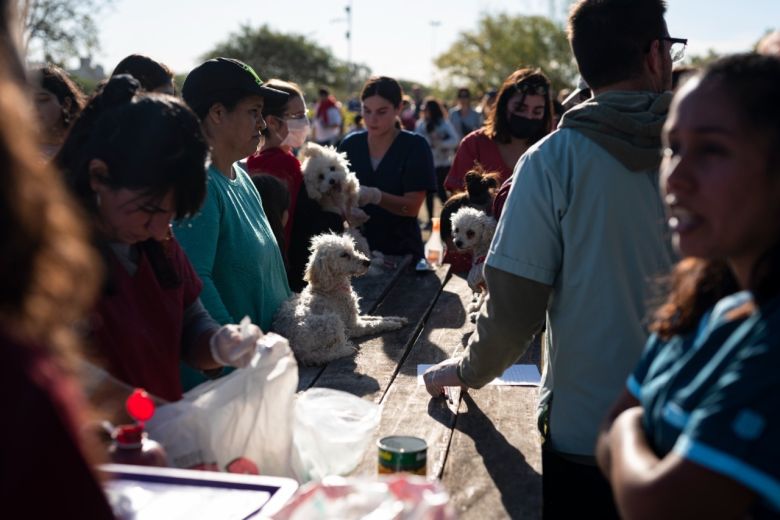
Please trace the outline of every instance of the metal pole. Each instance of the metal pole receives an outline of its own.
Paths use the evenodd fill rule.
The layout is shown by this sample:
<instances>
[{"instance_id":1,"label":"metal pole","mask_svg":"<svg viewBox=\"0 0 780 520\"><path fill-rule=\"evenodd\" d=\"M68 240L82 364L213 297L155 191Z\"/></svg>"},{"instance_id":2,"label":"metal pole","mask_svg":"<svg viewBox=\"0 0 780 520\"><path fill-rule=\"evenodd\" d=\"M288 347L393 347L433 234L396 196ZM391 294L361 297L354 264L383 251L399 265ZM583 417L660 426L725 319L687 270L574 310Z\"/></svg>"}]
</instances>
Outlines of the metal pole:
<instances>
[{"instance_id":1,"label":"metal pole","mask_svg":"<svg viewBox=\"0 0 780 520\"><path fill-rule=\"evenodd\" d=\"M352 63L352 0L349 0L349 4L345 7L347 22L347 29L346 33L347 45L347 67L348 71L347 84L347 91L348 101L352 95L353 68Z\"/></svg>"}]
</instances>

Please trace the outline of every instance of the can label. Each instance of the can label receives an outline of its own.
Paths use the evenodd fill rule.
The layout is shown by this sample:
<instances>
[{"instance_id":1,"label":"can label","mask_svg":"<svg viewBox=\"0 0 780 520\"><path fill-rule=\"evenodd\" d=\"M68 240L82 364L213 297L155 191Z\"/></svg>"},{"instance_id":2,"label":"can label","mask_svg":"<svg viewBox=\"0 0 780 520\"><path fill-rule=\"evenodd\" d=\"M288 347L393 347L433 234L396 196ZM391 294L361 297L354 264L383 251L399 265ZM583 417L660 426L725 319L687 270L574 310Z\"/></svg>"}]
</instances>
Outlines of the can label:
<instances>
[{"instance_id":1,"label":"can label","mask_svg":"<svg viewBox=\"0 0 780 520\"><path fill-rule=\"evenodd\" d=\"M383 438L378 441L378 474L386 474L404 472L425 476L427 472L427 444L423 439L409 436L393 436Z\"/></svg>"}]
</instances>

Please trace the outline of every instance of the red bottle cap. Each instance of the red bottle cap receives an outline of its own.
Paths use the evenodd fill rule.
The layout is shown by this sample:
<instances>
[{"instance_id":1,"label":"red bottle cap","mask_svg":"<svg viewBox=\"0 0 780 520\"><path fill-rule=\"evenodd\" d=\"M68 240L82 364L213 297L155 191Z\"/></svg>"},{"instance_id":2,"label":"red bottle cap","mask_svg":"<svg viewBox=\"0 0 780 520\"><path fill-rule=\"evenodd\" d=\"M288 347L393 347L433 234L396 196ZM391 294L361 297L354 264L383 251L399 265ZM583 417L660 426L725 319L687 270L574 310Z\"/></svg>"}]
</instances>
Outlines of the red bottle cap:
<instances>
[{"instance_id":1,"label":"red bottle cap","mask_svg":"<svg viewBox=\"0 0 780 520\"><path fill-rule=\"evenodd\" d=\"M126 409L131 417L140 422L148 421L154 414L155 406L153 401L145 390L138 388L136 388L126 401Z\"/></svg>"},{"instance_id":2,"label":"red bottle cap","mask_svg":"<svg viewBox=\"0 0 780 520\"><path fill-rule=\"evenodd\" d=\"M127 445L137 445L141 443L143 438L144 428L142 424L137 424L133 425L121 425L116 428L114 432L114 439L118 444Z\"/></svg>"}]
</instances>

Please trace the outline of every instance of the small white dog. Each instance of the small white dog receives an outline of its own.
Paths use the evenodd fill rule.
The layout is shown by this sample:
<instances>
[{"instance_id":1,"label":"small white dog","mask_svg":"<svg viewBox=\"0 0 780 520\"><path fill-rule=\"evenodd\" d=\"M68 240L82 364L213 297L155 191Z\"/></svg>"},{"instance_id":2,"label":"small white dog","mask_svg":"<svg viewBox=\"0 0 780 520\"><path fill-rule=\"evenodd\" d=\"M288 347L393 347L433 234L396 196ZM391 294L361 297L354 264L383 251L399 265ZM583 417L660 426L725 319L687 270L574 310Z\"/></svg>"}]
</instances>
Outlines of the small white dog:
<instances>
[{"instance_id":1,"label":"small white dog","mask_svg":"<svg viewBox=\"0 0 780 520\"><path fill-rule=\"evenodd\" d=\"M321 365L338 358L353 354L356 349L349 339L370 334L399 329L409 321L402 317L359 316L359 298L353 290L350 281L351 277L365 274L371 261L363 254L355 250L354 240L348 236L329 233L316 236L311 241L311 253L305 274L308 285L300 294L296 294L282 304L273 321L272 330L288 338L292 349L300 363L307 365Z\"/></svg>"},{"instance_id":2,"label":"small white dog","mask_svg":"<svg viewBox=\"0 0 780 520\"><path fill-rule=\"evenodd\" d=\"M339 153L333 146L322 146L308 141L301 149L298 156L301 164L305 188L309 197L318 203L323 210L339 214L348 220L357 205L360 184L355 174L349 170L350 165L345 153Z\"/></svg>"},{"instance_id":3,"label":"small white dog","mask_svg":"<svg viewBox=\"0 0 780 520\"><path fill-rule=\"evenodd\" d=\"M453 244L460 251L471 251L473 256L472 265L467 277L468 286L475 292L475 297L468 309L471 320L475 321L480 308L484 301L487 291L484 276L484 262L496 229L496 220L488 215L483 211L468 207L463 207L451 216L451 224Z\"/></svg>"}]
</instances>

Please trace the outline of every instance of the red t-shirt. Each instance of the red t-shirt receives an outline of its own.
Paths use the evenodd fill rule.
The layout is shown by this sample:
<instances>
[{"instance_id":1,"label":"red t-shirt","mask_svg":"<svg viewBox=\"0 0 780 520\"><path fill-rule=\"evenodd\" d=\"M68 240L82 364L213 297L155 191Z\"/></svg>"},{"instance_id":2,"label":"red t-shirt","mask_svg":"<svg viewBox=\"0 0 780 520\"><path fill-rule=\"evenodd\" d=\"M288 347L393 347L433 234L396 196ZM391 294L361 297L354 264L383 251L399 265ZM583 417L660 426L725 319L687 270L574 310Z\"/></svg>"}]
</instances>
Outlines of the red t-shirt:
<instances>
[{"instance_id":1,"label":"red t-shirt","mask_svg":"<svg viewBox=\"0 0 780 520\"><path fill-rule=\"evenodd\" d=\"M0 430L0 474L3 483L0 487L0 500L4 517L13 518L73 518L108 519L113 517L110 507L85 457L78 432L86 424L85 401L77 382L63 373L46 352L36 346L21 342L0 332L0 355L3 360L3 370L0 379L0 390L5 396L3 408L3 426Z\"/></svg>"},{"instance_id":2,"label":"red t-shirt","mask_svg":"<svg viewBox=\"0 0 780 520\"><path fill-rule=\"evenodd\" d=\"M94 320L94 344L98 354L106 363L106 368L113 376L130 385L143 388L155 395L170 401L180 400L182 396L179 365L181 359L184 310L196 301L202 288L202 283L176 240L165 241L166 254L182 282L178 287L162 287L146 255L141 254L136 272L132 277L112 254L110 266L113 285L112 293L103 295L98 304Z\"/></svg>"},{"instance_id":3,"label":"red t-shirt","mask_svg":"<svg viewBox=\"0 0 780 520\"><path fill-rule=\"evenodd\" d=\"M303 181L300 163L293 153L279 147L274 147L262 151L246 160L249 175L268 174L278 178L286 183L290 194L290 203L288 220L285 229L285 248L289 247L293 221L299 191Z\"/></svg>"},{"instance_id":4,"label":"red t-shirt","mask_svg":"<svg viewBox=\"0 0 780 520\"><path fill-rule=\"evenodd\" d=\"M479 129L467 135L460 143L448 175L443 186L450 191L460 192L465 190L465 176L478 162L488 172L497 172L501 174L501 184L513 174L513 167L506 165L501 156L497 144L484 134L484 129Z\"/></svg>"}]
</instances>

